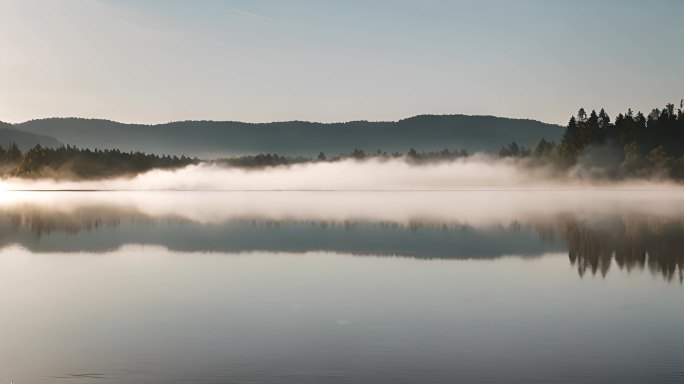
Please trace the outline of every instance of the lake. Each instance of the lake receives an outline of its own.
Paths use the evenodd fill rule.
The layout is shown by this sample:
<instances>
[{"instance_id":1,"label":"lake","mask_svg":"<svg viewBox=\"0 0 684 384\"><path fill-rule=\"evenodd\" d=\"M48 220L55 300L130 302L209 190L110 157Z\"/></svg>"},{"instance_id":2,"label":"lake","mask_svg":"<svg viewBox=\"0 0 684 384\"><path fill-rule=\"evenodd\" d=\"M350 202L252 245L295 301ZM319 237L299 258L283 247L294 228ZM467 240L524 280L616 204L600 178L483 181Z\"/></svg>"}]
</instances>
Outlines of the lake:
<instances>
[{"instance_id":1,"label":"lake","mask_svg":"<svg viewBox=\"0 0 684 384\"><path fill-rule=\"evenodd\" d=\"M26 383L524 383L684 383L684 194L678 189L648 190L589 189L573 190L539 189L390 192L363 191L161 192L2 192L0 207L0 382Z\"/></svg>"}]
</instances>

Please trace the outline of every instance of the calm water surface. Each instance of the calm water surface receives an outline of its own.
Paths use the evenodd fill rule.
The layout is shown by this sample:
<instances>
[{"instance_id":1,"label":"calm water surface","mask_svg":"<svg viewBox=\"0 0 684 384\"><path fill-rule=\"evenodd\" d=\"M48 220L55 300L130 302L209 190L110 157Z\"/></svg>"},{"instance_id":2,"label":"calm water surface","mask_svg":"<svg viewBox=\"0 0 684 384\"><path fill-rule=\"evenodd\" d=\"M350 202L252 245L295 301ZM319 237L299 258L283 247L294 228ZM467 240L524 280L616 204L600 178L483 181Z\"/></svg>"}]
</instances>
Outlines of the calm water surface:
<instances>
[{"instance_id":1,"label":"calm water surface","mask_svg":"<svg viewBox=\"0 0 684 384\"><path fill-rule=\"evenodd\" d=\"M20 383L501 383L684 383L684 287L684 198L669 192L488 192L394 193L54 193L5 193L0 213L0 381Z\"/></svg>"}]
</instances>

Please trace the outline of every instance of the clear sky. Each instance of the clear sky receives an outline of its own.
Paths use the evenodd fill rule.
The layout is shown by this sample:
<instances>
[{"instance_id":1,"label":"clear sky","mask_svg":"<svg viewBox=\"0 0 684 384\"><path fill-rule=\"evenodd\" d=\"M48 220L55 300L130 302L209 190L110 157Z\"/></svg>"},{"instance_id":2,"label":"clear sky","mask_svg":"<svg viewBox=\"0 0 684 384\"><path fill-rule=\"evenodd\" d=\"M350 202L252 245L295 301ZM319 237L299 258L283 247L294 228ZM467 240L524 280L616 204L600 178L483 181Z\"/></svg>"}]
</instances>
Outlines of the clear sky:
<instances>
[{"instance_id":1,"label":"clear sky","mask_svg":"<svg viewBox=\"0 0 684 384\"><path fill-rule=\"evenodd\" d=\"M604 106L612 116L630 107L646 111L684 98L684 1L579 0L329 0L0 0L0 120L14 122L53 116L97 117L127 122L149 123L191 119L266 121L299 119L320 121L393 120L417 114L489 114L514 117L526 117L562 124L581 106L592 109Z\"/></svg>"}]
</instances>

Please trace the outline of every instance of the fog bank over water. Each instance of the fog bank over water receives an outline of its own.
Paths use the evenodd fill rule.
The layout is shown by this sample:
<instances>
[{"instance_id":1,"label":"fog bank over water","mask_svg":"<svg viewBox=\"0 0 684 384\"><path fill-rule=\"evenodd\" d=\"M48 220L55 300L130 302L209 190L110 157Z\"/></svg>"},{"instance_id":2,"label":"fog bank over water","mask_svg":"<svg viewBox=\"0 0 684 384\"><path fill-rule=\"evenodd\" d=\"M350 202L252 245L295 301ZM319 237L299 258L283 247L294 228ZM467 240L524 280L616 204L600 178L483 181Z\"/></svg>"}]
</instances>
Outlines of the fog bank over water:
<instances>
[{"instance_id":1,"label":"fog bank over water","mask_svg":"<svg viewBox=\"0 0 684 384\"><path fill-rule=\"evenodd\" d=\"M370 190L377 191L422 190L502 189L573 188L668 189L678 188L675 184L664 180L611 182L604 180L579 177L585 173L573 169L567 174L560 174L547 167L526 167L524 162L511 159L502 159L476 155L464 159L416 165L402 158L385 160L372 159L363 161L351 160L332 162L321 162L254 169L232 168L207 164L193 165L177 170L155 170L132 177L93 181L57 181L51 180L5 179L0 184L0 189L7 190L221 190L247 191L268 190Z\"/></svg>"},{"instance_id":2,"label":"fog bank over water","mask_svg":"<svg viewBox=\"0 0 684 384\"><path fill-rule=\"evenodd\" d=\"M3 198L0 202L0 212L34 212L39 215L67 214L80 216L91 210L125 213L132 212L152 218L182 219L202 223L216 223L231 220L335 222L383 222L409 226L416 222L441 225L466 225L484 227L565 214L589 218L599 215L613 215L622 216L636 214L665 217L681 217L684 213L684 193L679 189L652 190L578 189L551 190L526 190L424 191L237 191L229 192L209 191L199 192L195 191L41 192L9 191L2 192Z\"/></svg>"}]
</instances>

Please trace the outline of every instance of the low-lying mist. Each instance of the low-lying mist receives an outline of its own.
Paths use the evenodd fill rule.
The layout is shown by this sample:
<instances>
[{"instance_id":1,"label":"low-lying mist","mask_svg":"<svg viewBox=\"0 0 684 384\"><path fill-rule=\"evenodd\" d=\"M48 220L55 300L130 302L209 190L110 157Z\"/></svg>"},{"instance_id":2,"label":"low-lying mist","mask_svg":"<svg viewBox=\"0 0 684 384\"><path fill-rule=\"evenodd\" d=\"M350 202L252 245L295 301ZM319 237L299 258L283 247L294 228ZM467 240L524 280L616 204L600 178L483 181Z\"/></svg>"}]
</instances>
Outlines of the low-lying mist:
<instances>
[{"instance_id":1,"label":"low-lying mist","mask_svg":"<svg viewBox=\"0 0 684 384\"><path fill-rule=\"evenodd\" d=\"M675 188L675 184L664 180L632 180L612 182L592 177L582 177L583 173L574 168L559 177L557 170L537 165L529 166L524 160L494 158L484 155L476 155L465 158L416 165L402 158L358 160L344 160L333 162L318 162L251 169L221 166L207 163L192 165L176 170L154 170L129 178L118 178L102 180L74 181L60 181L44 179L32 180L16 178L4 179L0 187L5 190L224 190L241 191L272 190L337 190L344 191L361 190L384 191L490 189L574 188L583 187L652 188Z\"/></svg>"},{"instance_id":2,"label":"low-lying mist","mask_svg":"<svg viewBox=\"0 0 684 384\"><path fill-rule=\"evenodd\" d=\"M234 191L229 192L209 191L152 191L46 192L6 191L1 193L0 212L17 212L23 215L29 213L47 217L66 215L82 216L86 212L105 212L107 217L125 215L136 218L179 219L202 223L215 223L233 220L262 221L303 221L320 223L373 222L393 223L405 226L420 223L451 226L465 225L483 227L569 214L579 218L636 215L679 218L684 217L684 195L680 189L647 190L607 189L598 188L581 190L573 189L520 190L410 191Z\"/></svg>"},{"instance_id":3,"label":"low-lying mist","mask_svg":"<svg viewBox=\"0 0 684 384\"><path fill-rule=\"evenodd\" d=\"M401 158L319 162L251 169L227 167L205 163L176 170L156 170L133 177L92 181L69 181L12 179L3 181L0 205L1 210L35 207L41 211L71 212L90 207L108 206L123 212L130 210L154 217L176 217L204 223L231 220L313 221L318 222L377 221L409 225L416 222L486 226L557 214L571 213L576 215L615 214L684 215L684 188L664 181L647 180L612 182L568 176L557 178L555 169L529 165L519 159L502 159L477 155L450 161L416 164ZM100 191L75 193L70 191ZM45 190L66 192L40 192Z\"/></svg>"}]
</instances>

